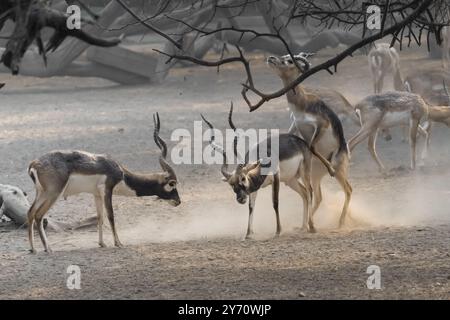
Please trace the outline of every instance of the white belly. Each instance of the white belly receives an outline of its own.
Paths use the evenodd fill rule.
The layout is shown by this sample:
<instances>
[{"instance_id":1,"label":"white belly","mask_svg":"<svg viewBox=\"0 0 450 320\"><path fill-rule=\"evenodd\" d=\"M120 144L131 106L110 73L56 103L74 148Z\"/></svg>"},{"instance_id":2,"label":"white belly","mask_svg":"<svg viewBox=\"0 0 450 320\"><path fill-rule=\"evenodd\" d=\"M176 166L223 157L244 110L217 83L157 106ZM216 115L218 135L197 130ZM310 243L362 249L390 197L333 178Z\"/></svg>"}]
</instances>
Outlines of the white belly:
<instances>
[{"instance_id":1,"label":"white belly","mask_svg":"<svg viewBox=\"0 0 450 320\"><path fill-rule=\"evenodd\" d=\"M280 162L279 166L280 168L280 181L285 182L289 181L291 179L297 175L299 168L300 164L303 160L303 155L299 155Z\"/></svg>"},{"instance_id":2,"label":"white belly","mask_svg":"<svg viewBox=\"0 0 450 320\"><path fill-rule=\"evenodd\" d=\"M411 111L407 111L387 112L384 116L380 125L382 127L390 127L402 125L408 125L411 117Z\"/></svg>"},{"instance_id":3,"label":"white belly","mask_svg":"<svg viewBox=\"0 0 450 320\"><path fill-rule=\"evenodd\" d=\"M72 174L69 178L65 188L63 192L63 197L66 198L69 196L84 193L98 194L100 190L104 187L106 179L106 175L90 175Z\"/></svg>"},{"instance_id":4,"label":"white belly","mask_svg":"<svg viewBox=\"0 0 450 320\"><path fill-rule=\"evenodd\" d=\"M280 182L284 182L287 183L293 178L297 176L298 171L300 164L303 160L303 155L298 155L280 162L278 166L278 171L280 174ZM273 175L268 175L264 182L260 187L261 189L266 187L272 184L273 182Z\"/></svg>"},{"instance_id":5,"label":"white belly","mask_svg":"<svg viewBox=\"0 0 450 320\"><path fill-rule=\"evenodd\" d=\"M318 141L316 145L316 149L319 153L325 157L328 157L330 153L337 150L339 145L337 140L333 134L333 131L331 127L327 127L329 128L325 129L323 134L319 141Z\"/></svg>"}]
</instances>

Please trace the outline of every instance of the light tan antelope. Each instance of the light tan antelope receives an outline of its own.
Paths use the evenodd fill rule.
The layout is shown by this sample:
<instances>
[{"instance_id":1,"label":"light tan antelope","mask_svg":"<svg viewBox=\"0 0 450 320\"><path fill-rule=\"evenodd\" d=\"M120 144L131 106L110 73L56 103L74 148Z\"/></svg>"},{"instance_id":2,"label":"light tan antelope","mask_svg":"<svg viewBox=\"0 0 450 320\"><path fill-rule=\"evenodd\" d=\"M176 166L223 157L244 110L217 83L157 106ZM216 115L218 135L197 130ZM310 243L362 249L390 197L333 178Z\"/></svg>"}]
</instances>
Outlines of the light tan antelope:
<instances>
[{"instance_id":1,"label":"light tan antelope","mask_svg":"<svg viewBox=\"0 0 450 320\"><path fill-rule=\"evenodd\" d=\"M417 68L409 72L407 76L403 75L400 65L400 58L395 48L391 47L389 43L380 43L369 52L369 63L374 82L375 93L381 93L383 86L383 78L390 72L392 72L394 89L398 91L406 91L415 93L420 95L427 103L431 104L442 105L444 97L443 92L443 80L448 78L450 82L450 73L440 70L435 70L428 68ZM386 140L391 140L390 130L382 125L380 128ZM419 133L427 138L428 136L420 125L419 128ZM404 130L404 137L407 136L406 130ZM408 127L402 126L406 129Z\"/></svg>"},{"instance_id":2,"label":"light tan antelope","mask_svg":"<svg viewBox=\"0 0 450 320\"><path fill-rule=\"evenodd\" d=\"M388 43L380 43L375 45L369 52L368 57L369 66L373 81L375 94L383 92L384 80L385 76L389 73L393 73L395 69L398 69L400 58L397 50ZM386 140L389 141L393 138L388 128L381 128L381 132ZM405 88L394 88L399 91L405 91ZM395 75L394 77L394 84L395 82Z\"/></svg>"},{"instance_id":3,"label":"light tan antelope","mask_svg":"<svg viewBox=\"0 0 450 320\"><path fill-rule=\"evenodd\" d=\"M347 177L348 173L349 153L347 143L344 136L342 125L338 117L320 98L315 95L305 92L302 86L298 85L294 89L287 92L286 95L290 111L294 117L294 121L288 132L301 136L309 145L313 153L317 158L313 158L311 183L313 188L314 200L314 206L312 210L312 215L316 212L322 200L321 185L321 180L326 174L328 169L330 174L334 176L345 193L345 200L339 222L340 228L345 223L352 192L352 189ZM302 73L308 70L311 65L307 57L311 54L301 53L294 56L287 55L279 57L273 55L267 59L267 63L270 67L280 78L286 87L297 78ZM323 154L326 157L324 162Z\"/></svg>"},{"instance_id":4,"label":"light tan antelope","mask_svg":"<svg viewBox=\"0 0 450 320\"><path fill-rule=\"evenodd\" d=\"M383 78L390 72L392 73L394 89L398 91L409 91L421 95L428 103L438 105L446 103L446 97L443 90L443 81L450 82L450 72L436 68L436 69L419 66L409 71L405 76L401 69L400 58L395 48L391 48L388 43L380 43L369 52L369 64L374 83L374 93L381 93L383 88ZM448 38L444 35L447 31L443 32L443 40ZM447 45L443 43L443 48Z\"/></svg>"},{"instance_id":5,"label":"light tan antelope","mask_svg":"<svg viewBox=\"0 0 450 320\"><path fill-rule=\"evenodd\" d=\"M393 79L394 89L398 91L406 91L418 94L429 104L436 105L445 105L448 101L447 96L445 92L444 83L450 83L450 72L437 68L422 67L420 66L409 71L404 75L400 65L400 61L394 65L393 72Z\"/></svg>"},{"instance_id":6,"label":"light tan antelope","mask_svg":"<svg viewBox=\"0 0 450 320\"><path fill-rule=\"evenodd\" d=\"M428 120L429 120L425 129L428 133L427 138L427 146L431 145L430 144L431 136L431 128L433 127L434 123L440 123L444 124L448 127L450 128L450 106L429 106L428 111Z\"/></svg>"},{"instance_id":7,"label":"light tan antelope","mask_svg":"<svg viewBox=\"0 0 450 320\"><path fill-rule=\"evenodd\" d=\"M369 65L373 80L374 86L374 93L376 94L382 92L384 83L384 78L388 73L393 71L396 64L398 64L400 59L398 54L395 48L390 46L388 43L380 43L375 45L376 46L369 51L368 57Z\"/></svg>"},{"instance_id":8,"label":"light tan antelope","mask_svg":"<svg viewBox=\"0 0 450 320\"><path fill-rule=\"evenodd\" d=\"M426 142L428 147L430 146L431 134L431 130L435 122L436 123L440 123L444 124L448 127L450 127L450 94L444 81L443 85L446 93L447 99L447 104L444 106L440 106L428 105L428 120L424 126L424 128L427 132L427 137Z\"/></svg>"},{"instance_id":9,"label":"light tan antelope","mask_svg":"<svg viewBox=\"0 0 450 320\"><path fill-rule=\"evenodd\" d=\"M429 108L433 108L432 114L429 119L419 126L419 133L427 139L427 146L430 144L431 130L433 126L431 122L441 122L438 117L443 113L437 110L445 111L445 107L441 107L448 105L448 94L446 91L445 83L450 83L450 72L439 69L435 69L420 67L408 72L406 76L403 73L400 66L400 61L394 65L393 74L393 81L395 90L412 92L421 96L428 104ZM426 156L426 154L422 154L422 158Z\"/></svg>"},{"instance_id":10,"label":"light tan antelope","mask_svg":"<svg viewBox=\"0 0 450 320\"><path fill-rule=\"evenodd\" d=\"M359 111L361 118L362 126L359 132L349 140L349 147L351 152L359 143L368 138L368 147L371 155L376 162L382 173L385 169L376 152L376 140L378 132L380 128L390 128L396 126L404 126L409 125L409 139L411 151L411 168L415 170L416 162L416 150L417 134L420 121L428 119L428 105L419 95L407 92L389 92L368 96L354 106ZM426 153L426 143L424 149Z\"/></svg>"},{"instance_id":11,"label":"light tan antelope","mask_svg":"<svg viewBox=\"0 0 450 320\"><path fill-rule=\"evenodd\" d=\"M108 156L88 153L81 151L56 151L48 153L30 163L28 172L36 187L36 197L28 212L28 234L32 253L35 253L33 228L35 221L46 252L50 252L43 224L43 217L53 205L60 196L66 197L82 193L88 193L94 196L97 211L98 223L99 245L105 247L103 239L103 205L106 209L107 215L113 233L115 246L122 247L116 229L112 201L113 195L134 196L140 197L145 196L155 196L168 201L174 206L178 206L181 202L177 189L177 178L174 171L166 160L167 152L166 143L159 137L160 123L158 113L154 117L155 126L154 133L155 142L162 152L159 160L163 173L141 174L131 172Z\"/></svg>"},{"instance_id":12,"label":"light tan antelope","mask_svg":"<svg viewBox=\"0 0 450 320\"><path fill-rule=\"evenodd\" d=\"M249 197L249 215L246 239L250 238L253 233L253 216L257 193L261 189L270 185L272 186L272 196L273 206L276 216L276 225L277 223L276 233L277 237L281 232L281 226L278 207L280 183L283 182L301 196L303 200L303 225L302 229L311 232L315 231L310 209L312 199L311 174L311 165L312 155L306 142L297 136L289 134L280 134L278 138L278 158L274 159L270 158L273 155L272 150L271 138L260 142L246 153L244 164L238 164L235 170L231 172L228 171L227 155L223 147L218 146L215 142L215 138L213 125L202 116L202 118L211 130L210 144L223 155L223 162L221 170L223 177L223 181L227 182L233 190L236 195L237 202L244 205ZM274 163L266 163L260 159L262 147L266 150L270 161L277 161L277 167L269 173L262 172L263 167ZM232 106L229 115L229 121L230 127L236 131L232 118ZM234 138L234 154L238 158L237 143L237 137ZM251 162L251 152L256 152L257 161Z\"/></svg>"}]
</instances>

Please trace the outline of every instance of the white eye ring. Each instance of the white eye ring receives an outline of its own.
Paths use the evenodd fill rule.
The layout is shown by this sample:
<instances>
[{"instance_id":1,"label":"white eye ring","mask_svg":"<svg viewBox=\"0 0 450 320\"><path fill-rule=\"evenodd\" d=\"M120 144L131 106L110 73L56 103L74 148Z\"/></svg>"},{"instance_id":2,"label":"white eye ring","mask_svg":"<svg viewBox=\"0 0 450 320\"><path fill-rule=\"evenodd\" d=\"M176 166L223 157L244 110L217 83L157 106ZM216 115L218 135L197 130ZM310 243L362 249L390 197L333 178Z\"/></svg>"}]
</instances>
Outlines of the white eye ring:
<instances>
[{"instance_id":1,"label":"white eye ring","mask_svg":"<svg viewBox=\"0 0 450 320\"><path fill-rule=\"evenodd\" d=\"M164 189L166 192L170 192L176 188L176 182L170 182L164 185Z\"/></svg>"}]
</instances>

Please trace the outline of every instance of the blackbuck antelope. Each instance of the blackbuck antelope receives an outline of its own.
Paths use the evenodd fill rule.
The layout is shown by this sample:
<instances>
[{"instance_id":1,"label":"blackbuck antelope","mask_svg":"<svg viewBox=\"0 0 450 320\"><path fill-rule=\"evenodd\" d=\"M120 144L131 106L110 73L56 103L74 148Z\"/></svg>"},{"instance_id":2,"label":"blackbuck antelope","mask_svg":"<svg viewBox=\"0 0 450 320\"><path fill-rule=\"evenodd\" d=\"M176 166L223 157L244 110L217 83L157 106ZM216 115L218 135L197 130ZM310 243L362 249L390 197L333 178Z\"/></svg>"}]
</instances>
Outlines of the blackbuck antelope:
<instances>
[{"instance_id":1,"label":"blackbuck antelope","mask_svg":"<svg viewBox=\"0 0 450 320\"><path fill-rule=\"evenodd\" d=\"M167 144L159 137L160 123L158 114L153 116L155 125L154 134L154 141L161 150L159 161L163 173L143 174L133 173L106 155L91 154L83 151L56 151L48 153L30 163L28 172L36 187L36 197L28 212L28 234L32 253L36 252L34 246L34 234L33 229L35 220L38 228L39 234L46 251L50 251L43 225L43 217L60 196L66 197L82 193L91 193L94 197L97 211L99 240L99 246L106 247L103 238L103 204L106 209L108 219L113 233L115 246L120 247L122 246L116 231L112 201L112 195L133 196L155 196L168 201L174 206L178 206L181 202L177 189L177 178L174 171L166 160L167 154Z\"/></svg>"},{"instance_id":2,"label":"blackbuck antelope","mask_svg":"<svg viewBox=\"0 0 450 320\"><path fill-rule=\"evenodd\" d=\"M393 65L392 72L394 89L398 91L406 91L418 94L429 104L438 105L445 105L448 101L443 83L450 83L450 72L437 68L424 67L420 66L408 71L405 75L402 71L400 60L398 59Z\"/></svg>"},{"instance_id":3,"label":"blackbuck antelope","mask_svg":"<svg viewBox=\"0 0 450 320\"><path fill-rule=\"evenodd\" d=\"M431 130L435 122L436 123L440 123L444 124L448 127L450 127L450 94L444 81L443 86L446 93L447 99L447 103L445 106L441 106L429 105L428 108L428 120L424 126L427 133L427 137L426 141L427 149L430 145L431 135Z\"/></svg>"},{"instance_id":4,"label":"blackbuck antelope","mask_svg":"<svg viewBox=\"0 0 450 320\"><path fill-rule=\"evenodd\" d=\"M289 107L294 119L288 133L300 135L308 144L312 153L318 157L313 159L312 164L312 176L311 183L313 188L314 200L314 205L312 211L313 216L322 201L321 184L322 178L326 175L327 171L337 179L345 194L345 200L338 226L342 227L345 221L352 193L352 189L347 177L348 173L349 153L347 143L345 139L342 125L337 115L317 96L304 91L302 85L297 85L293 90L289 90L286 94ZM279 57L272 56L267 59L267 63L270 67L281 79L284 85L287 86L310 68L311 64L307 58L311 54L301 53L294 56L287 55ZM325 159L322 155L326 155Z\"/></svg>"},{"instance_id":5,"label":"blackbuck antelope","mask_svg":"<svg viewBox=\"0 0 450 320\"><path fill-rule=\"evenodd\" d=\"M388 43L378 44L376 49L373 49L369 55L369 62L371 70L376 69L385 76L388 72L392 72L394 89L398 91L406 91L420 95L428 105L428 121L418 126L418 133L425 137L427 142L422 154L422 158L426 157L431 136L432 122L446 122L447 107L442 106L448 104L448 95L446 91L445 83L450 81L450 72L439 69L426 68L422 67L409 71L405 76L401 69L399 56L394 48L390 48ZM389 127L400 126L407 129L408 124L405 120L397 119L399 121L382 121L379 126L385 137L390 137ZM377 162L380 168L383 168L376 154L375 147L371 145L375 143L372 138L369 138L369 149L374 159L378 159ZM446 47L445 41L449 35L443 27L443 53ZM373 116L364 116L365 121ZM363 112L368 112L363 109L357 109ZM447 46L447 53L449 49Z\"/></svg>"},{"instance_id":6,"label":"blackbuck antelope","mask_svg":"<svg viewBox=\"0 0 450 320\"><path fill-rule=\"evenodd\" d=\"M375 47L370 50L368 57L369 65L373 80L374 88L374 94L381 93L383 89L384 79L388 72L393 72L393 71L399 63L400 59L398 54L395 48L390 46L390 44L386 43L375 44Z\"/></svg>"},{"instance_id":7,"label":"blackbuck antelope","mask_svg":"<svg viewBox=\"0 0 450 320\"><path fill-rule=\"evenodd\" d=\"M432 122L445 122L446 112L446 105L448 105L448 93L446 89L445 83L450 83L450 72L441 69L419 68L409 72L405 77L403 74L399 62L394 65L393 74L393 81L395 90L411 92L419 95L428 103L429 111L429 116L427 121L419 126L419 133L425 137L427 141L427 146L429 146L432 126ZM425 152L422 157L426 156Z\"/></svg>"},{"instance_id":8,"label":"blackbuck antelope","mask_svg":"<svg viewBox=\"0 0 450 320\"><path fill-rule=\"evenodd\" d=\"M353 106L342 94L335 90L327 88L317 87L313 87L305 86L304 89L306 93L312 94L318 97L339 117L340 121L344 124L351 124L356 125L359 129L360 125L360 119Z\"/></svg>"},{"instance_id":9,"label":"blackbuck antelope","mask_svg":"<svg viewBox=\"0 0 450 320\"><path fill-rule=\"evenodd\" d=\"M246 154L244 163L237 165L236 169L232 172L228 171L227 155L223 147L219 146L215 143L215 138L213 125L202 116L202 118L211 130L210 144L214 150L222 153L223 157L223 163L221 169L223 180L229 184L236 195L236 199L238 203L245 204L249 197L249 215L246 239L250 238L253 233L253 215L255 203L258 191L263 188L272 185L272 196L273 206L276 216L276 225L277 223L276 233L277 237L281 232L281 226L278 207L280 182L283 182L301 196L303 200L303 230L314 232L315 230L310 212L310 207L312 195L312 190L310 182L312 155L306 142L297 136L289 134L282 134L278 136L279 142L278 159L271 158L272 152L271 138L260 142L250 150ZM258 157L261 149L267 150L267 155L271 161L276 161L278 165L268 172L262 172L263 167L267 167L275 163L272 162L268 164ZM228 119L231 128L237 131L232 120L233 107L231 107ZM250 152L256 152L258 160L250 163ZM237 140L237 136L235 136L234 143L234 154L238 159ZM302 179L303 183L298 180Z\"/></svg>"},{"instance_id":10,"label":"blackbuck antelope","mask_svg":"<svg viewBox=\"0 0 450 320\"><path fill-rule=\"evenodd\" d=\"M409 71L406 77L402 72L400 62L400 58L395 48L391 48L388 43L381 43L369 53L369 64L373 75L375 88L379 87L379 90L375 89L375 93L381 93L382 87L382 80L380 85L376 82L385 77L387 73L391 72L393 77L393 85L395 90L400 91L408 91L420 95L428 104L441 105L447 103L447 96L444 94L443 81L450 81L450 73L442 70L422 67ZM381 126L380 128L386 140L390 140L391 136L388 128ZM425 138L429 137L422 127L423 126L419 126L418 131ZM404 131L404 140L406 140L406 131Z\"/></svg>"},{"instance_id":11,"label":"blackbuck antelope","mask_svg":"<svg viewBox=\"0 0 450 320\"><path fill-rule=\"evenodd\" d=\"M388 128L396 126L404 126L409 125L409 139L411 151L411 169L415 169L416 163L416 148L417 134L419 127L420 121L428 119L428 105L419 95L407 92L394 92L389 92L368 96L354 106L359 112L361 118L362 126L359 132L349 140L349 146L351 153L357 145L368 137L368 147L371 155L379 167L380 171L384 172L385 169L376 152L376 140L378 132L380 128ZM426 142L424 148L424 153L426 153Z\"/></svg>"},{"instance_id":12,"label":"blackbuck antelope","mask_svg":"<svg viewBox=\"0 0 450 320\"><path fill-rule=\"evenodd\" d=\"M391 47L389 43L378 43L369 51L368 58L370 71L373 79L374 89L374 93L377 94L382 92L384 84L384 79L387 74L391 72L394 76L394 84L395 90L401 91L405 91L405 85L403 81L399 84L397 75L394 71L399 70L400 58L398 53L394 47ZM389 128L379 128L386 141L392 140L392 136L390 132ZM405 141L406 133L401 140Z\"/></svg>"}]
</instances>

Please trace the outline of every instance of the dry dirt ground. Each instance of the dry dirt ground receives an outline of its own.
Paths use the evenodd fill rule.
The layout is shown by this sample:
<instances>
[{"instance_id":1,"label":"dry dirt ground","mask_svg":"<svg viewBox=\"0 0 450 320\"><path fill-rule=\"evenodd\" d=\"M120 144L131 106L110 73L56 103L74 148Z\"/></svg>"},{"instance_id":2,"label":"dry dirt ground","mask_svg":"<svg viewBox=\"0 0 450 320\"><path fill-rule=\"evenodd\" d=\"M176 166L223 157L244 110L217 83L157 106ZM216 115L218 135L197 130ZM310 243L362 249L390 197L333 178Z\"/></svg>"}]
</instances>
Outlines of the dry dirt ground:
<instances>
[{"instance_id":1,"label":"dry dirt ground","mask_svg":"<svg viewBox=\"0 0 450 320\"><path fill-rule=\"evenodd\" d=\"M256 209L255 222L256 240L242 241L246 228L247 207L238 204L228 186L221 182L219 166L197 165L176 166L183 204L176 208L155 199L114 198L119 234L125 248L113 248L109 229L105 232L108 248L98 249L96 229L48 234L54 254L45 254L39 242L38 255L29 255L26 231L0 227L0 299L22 298L45 299L209 298L277 299L352 298L450 298L450 212L450 156L449 129L437 125L433 135L431 157L414 172L408 171L409 149L397 129L391 142L378 141L379 155L391 170L387 177L378 173L363 142L352 155L350 180L354 190L351 208L352 220L344 230L336 230L343 196L335 181L328 177L324 183L324 200L316 218L317 234L306 234L299 231L302 207L300 198L283 186L281 200L282 236L274 240L275 220L271 207L269 188L259 194ZM97 153L108 153L134 171L158 171L157 159L159 152L152 139L152 112L159 111L162 121L162 135L167 141L175 128L185 128L193 132L193 123L202 112L220 128L226 128L226 113L231 99L235 102L235 123L242 128L288 128L289 120L284 97L271 101L254 113L249 113L239 94L243 75L240 65L227 65L217 75L216 70L199 67L179 68L172 71L164 84L132 87L120 87L103 80L66 78L38 79L0 75L0 81L8 84L0 93L0 183L21 186L33 198L34 188L26 172L28 163L45 152L56 149L80 149ZM372 88L365 56L356 56L341 63L337 75L331 76L324 71L308 80L308 84L334 88L341 91L354 103L371 92ZM59 201L49 214L52 219L65 222L81 220L95 213L92 197L84 195ZM262 55L254 55L252 62L258 86L267 91L278 90L280 83L265 66ZM424 49L402 52L404 70L423 64L439 66L439 62L426 60ZM376 264L381 270L381 290L369 290L366 285L367 267ZM69 290L66 285L68 265L79 265L81 272L81 290ZM331 50L314 57L314 63L331 56ZM351 136L358 128L345 126L346 135ZM386 86L391 87L392 80L388 79Z\"/></svg>"}]
</instances>

